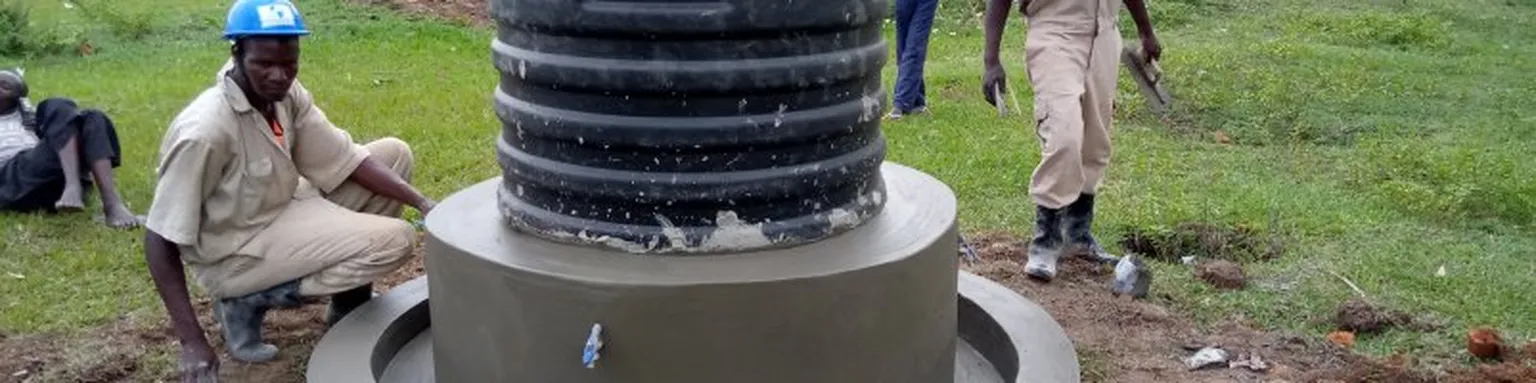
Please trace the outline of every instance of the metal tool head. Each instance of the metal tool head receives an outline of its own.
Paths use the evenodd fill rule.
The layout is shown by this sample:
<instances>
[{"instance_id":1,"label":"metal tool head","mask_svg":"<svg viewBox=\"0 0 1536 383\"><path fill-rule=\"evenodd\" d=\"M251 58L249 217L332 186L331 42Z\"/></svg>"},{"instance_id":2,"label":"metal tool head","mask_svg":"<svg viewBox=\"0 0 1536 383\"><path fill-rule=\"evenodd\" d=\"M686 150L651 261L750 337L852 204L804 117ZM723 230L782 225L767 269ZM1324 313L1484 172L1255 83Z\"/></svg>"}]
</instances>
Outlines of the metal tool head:
<instances>
[{"instance_id":1,"label":"metal tool head","mask_svg":"<svg viewBox=\"0 0 1536 383\"><path fill-rule=\"evenodd\" d=\"M969 242L962 235L958 237L958 242L961 258L969 264L973 264L979 261L979 254Z\"/></svg>"},{"instance_id":2,"label":"metal tool head","mask_svg":"<svg viewBox=\"0 0 1536 383\"><path fill-rule=\"evenodd\" d=\"M1140 50L1133 46L1126 46L1122 51L1122 62L1126 66L1131 77L1137 84L1148 103L1149 108L1158 115L1167 115L1172 99L1162 82L1164 76L1156 60L1147 60Z\"/></svg>"},{"instance_id":3,"label":"metal tool head","mask_svg":"<svg viewBox=\"0 0 1536 383\"><path fill-rule=\"evenodd\" d=\"M1116 296L1123 295L1129 295L1135 298L1144 298L1148 293L1152 279L1151 269L1138 257L1133 254L1129 254L1122 256L1116 256L1095 245L1090 247L1086 253L1081 254L1081 257L1097 264L1112 267L1113 278L1110 284L1112 294Z\"/></svg>"},{"instance_id":4,"label":"metal tool head","mask_svg":"<svg viewBox=\"0 0 1536 383\"><path fill-rule=\"evenodd\" d=\"M1002 98L1003 93L1000 86L998 84L994 84L991 90L996 109L997 109L1000 117L1008 115L1008 109Z\"/></svg>"},{"instance_id":5,"label":"metal tool head","mask_svg":"<svg viewBox=\"0 0 1536 383\"><path fill-rule=\"evenodd\" d=\"M1144 298L1148 293L1152 279L1151 270L1137 257L1133 254L1127 254L1119 259L1114 268L1114 278L1111 288L1113 294L1117 296L1122 295L1129 295L1134 298Z\"/></svg>"}]
</instances>

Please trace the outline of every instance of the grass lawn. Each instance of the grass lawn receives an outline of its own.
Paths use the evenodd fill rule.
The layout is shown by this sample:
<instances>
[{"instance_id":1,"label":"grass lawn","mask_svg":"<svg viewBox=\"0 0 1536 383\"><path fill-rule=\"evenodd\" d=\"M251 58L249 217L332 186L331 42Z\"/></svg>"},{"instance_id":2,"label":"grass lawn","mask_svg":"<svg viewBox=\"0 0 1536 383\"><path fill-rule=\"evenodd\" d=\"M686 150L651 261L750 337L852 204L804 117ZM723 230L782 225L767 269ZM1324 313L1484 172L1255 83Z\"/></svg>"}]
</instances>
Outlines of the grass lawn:
<instances>
[{"instance_id":1,"label":"grass lawn","mask_svg":"<svg viewBox=\"0 0 1536 383\"><path fill-rule=\"evenodd\" d=\"M1536 42L1536 2L1529 0L1471 0L1452 2L1253 0L1168 0L1151 3L1178 111L1168 124L1149 116L1129 79L1121 77L1114 163L1103 192L1099 236L1114 249L1129 234L1169 234L1188 222L1243 229L1284 242L1283 256L1247 265L1255 287L1233 292L1218 291L1196 281L1182 265L1158 263L1158 291L1201 320L1244 315L1267 327L1321 333L1327 326L1311 322L1354 293L1338 277L1351 280L1372 298L1411 313L1433 314L1451 324L1438 332L1393 331L1361 339L1361 349L1373 353L1410 352L1451 353L1471 326L1494 325L1512 339L1536 339L1536 334L1536 178ZM490 30L343 4L339 0L302 2L314 36L305 42L303 80L332 119L362 141L390 135L410 141L420 161L415 184L437 198L499 173L491 149L498 126L488 100L496 77L489 58ZM106 111L115 119L127 152L120 187L136 212L148 209L157 143L170 118L207 85L228 53L219 33L228 1L112 0L112 8L66 8L59 0L19 0L32 6L32 29L54 41L92 43L91 56L0 57L0 66L25 65L36 100L57 94ZM933 35L926 75L933 113L886 124L891 160L920 168L949 183L959 194L964 230L1030 233L1033 208L1024 192L1039 153L1028 116L1001 118L980 98L981 0L946 1ZM89 216L0 215L0 333L65 332L83 329L126 314L164 318L142 259L141 231L113 231L92 223ZM1024 24L1015 18L1004 44L1010 83L1024 106L1030 102L1022 61ZM894 61L887 69L886 83L894 79ZM1127 15L1123 33L1135 36Z\"/></svg>"}]
</instances>

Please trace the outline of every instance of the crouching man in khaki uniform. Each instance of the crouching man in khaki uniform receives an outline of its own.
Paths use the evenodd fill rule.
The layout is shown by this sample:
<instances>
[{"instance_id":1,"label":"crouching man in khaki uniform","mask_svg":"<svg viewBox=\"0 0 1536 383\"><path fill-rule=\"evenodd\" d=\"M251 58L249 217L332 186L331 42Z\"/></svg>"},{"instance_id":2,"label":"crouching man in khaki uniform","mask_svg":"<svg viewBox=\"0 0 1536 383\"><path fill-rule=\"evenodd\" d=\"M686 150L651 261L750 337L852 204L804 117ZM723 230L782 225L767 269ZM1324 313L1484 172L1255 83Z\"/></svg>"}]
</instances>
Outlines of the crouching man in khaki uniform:
<instances>
[{"instance_id":1,"label":"crouching man in khaki uniform","mask_svg":"<svg viewBox=\"0 0 1536 383\"><path fill-rule=\"evenodd\" d=\"M371 283L402 265L418 241L413 226L399 218L405 203L426 214L435 203L407 184L414 161L409 147L398 139L385 138L361 146L330 122L296 78L299 61L299 35L306 33L297 18L297 11L288 0L240 0L231 14L232 61L217 73L214 85L196 97L172 122L162 141L155 196L148 215L145 249L150 270L183 347L182 366L186 380L198 380L215 375L218 363L189 303L182 262L190 266L199 285L214 299L215 318L221 322L228 352L234 360L257 363L274 359L278 349L261 341L261 324L267 309L298 306L316 297L333 295L327 321L332 324L371 297ZM263 28L234 28L241 9L260 13Z\"/></svg>"},{"instance_id":2,"label":"crouching man in khaki uniform","mask_svg":"<svg viewBox=\"0 0 1536 383\"><path fill-rule=\"evenodd\" d=\"M1096 191L1110 163L1111 151L1110 135L1122 40L1117 20L1121 1L1125 3L1138 29L1143 52L1148 59L1160 58L1161 47L1153 31L1144 0L1018 0L1018 10L1027 18L1028 28L1025 50L1025 62L1034 93L1034 116L1042 150L1041 161L1034 171L1029 191L1036 205L1036 228L1029 250L1025 273L1032 277L1048 281L1055 277L1058 257L1069 247L1080 247L1089 255L1106 255L1091 233ZM1003 101L994 97L994 89L1006 89L1006 76L1001 65L998 52L1013 0L990 0L984 21L986 45L984 59L983 93L990 104Z\"/></svg>"}]
</instances>

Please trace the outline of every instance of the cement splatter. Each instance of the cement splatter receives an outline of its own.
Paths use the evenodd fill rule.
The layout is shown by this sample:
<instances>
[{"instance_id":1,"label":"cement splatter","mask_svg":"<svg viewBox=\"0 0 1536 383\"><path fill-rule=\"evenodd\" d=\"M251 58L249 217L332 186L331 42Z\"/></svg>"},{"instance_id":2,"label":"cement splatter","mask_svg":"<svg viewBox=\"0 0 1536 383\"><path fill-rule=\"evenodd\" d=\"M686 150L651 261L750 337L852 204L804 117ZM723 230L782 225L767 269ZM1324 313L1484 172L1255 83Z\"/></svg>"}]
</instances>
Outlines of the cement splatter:
<instances>
[{"instance_id":1,"label":"cement splatter","mask_svg":"<svg viewBox=\"0 0 1536 383\"><path fill-rule=\"evenodd\" d=\"M699 246L700 250L708 251L741 249L771 246L774 242L767 237L762 228L763 223L750 224L740 219L735 211L718 211L715 223L717 227Z\"/></svg>"}]
</instances>

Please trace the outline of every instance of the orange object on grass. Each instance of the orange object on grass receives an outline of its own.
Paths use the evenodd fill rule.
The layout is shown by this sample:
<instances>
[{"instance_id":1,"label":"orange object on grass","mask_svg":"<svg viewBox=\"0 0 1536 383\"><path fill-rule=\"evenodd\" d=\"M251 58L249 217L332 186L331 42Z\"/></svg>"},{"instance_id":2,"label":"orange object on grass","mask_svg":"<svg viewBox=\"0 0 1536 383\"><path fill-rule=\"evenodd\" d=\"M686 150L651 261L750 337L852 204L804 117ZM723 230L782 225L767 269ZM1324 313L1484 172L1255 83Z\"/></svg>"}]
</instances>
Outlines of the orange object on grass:
<instances>
[{"instance_id":1,"label":"orange object on grass","mask_svg":"<svg viewBox=\"0 0 1536 383\"><path fill-rule=\"evenodd\" d=\"M1473 355L1482 358L1496 358L1501 354L1503 345L1501 337L1495 330L1487 328L1478 328L1468 332L1467 349Z\"/></svg>"},{"instance_id":2,"label":"orange object on grass","mask_svg":"<svg viewBox=\"0 0 1536 383\"><path fill-rule=\"evenodd\" d=\"M1348 331L1333 331L1326 336L1330 342L1345 348L1352 348L1355 343L1355 333Z\"/></svg>"}]
</instances>

